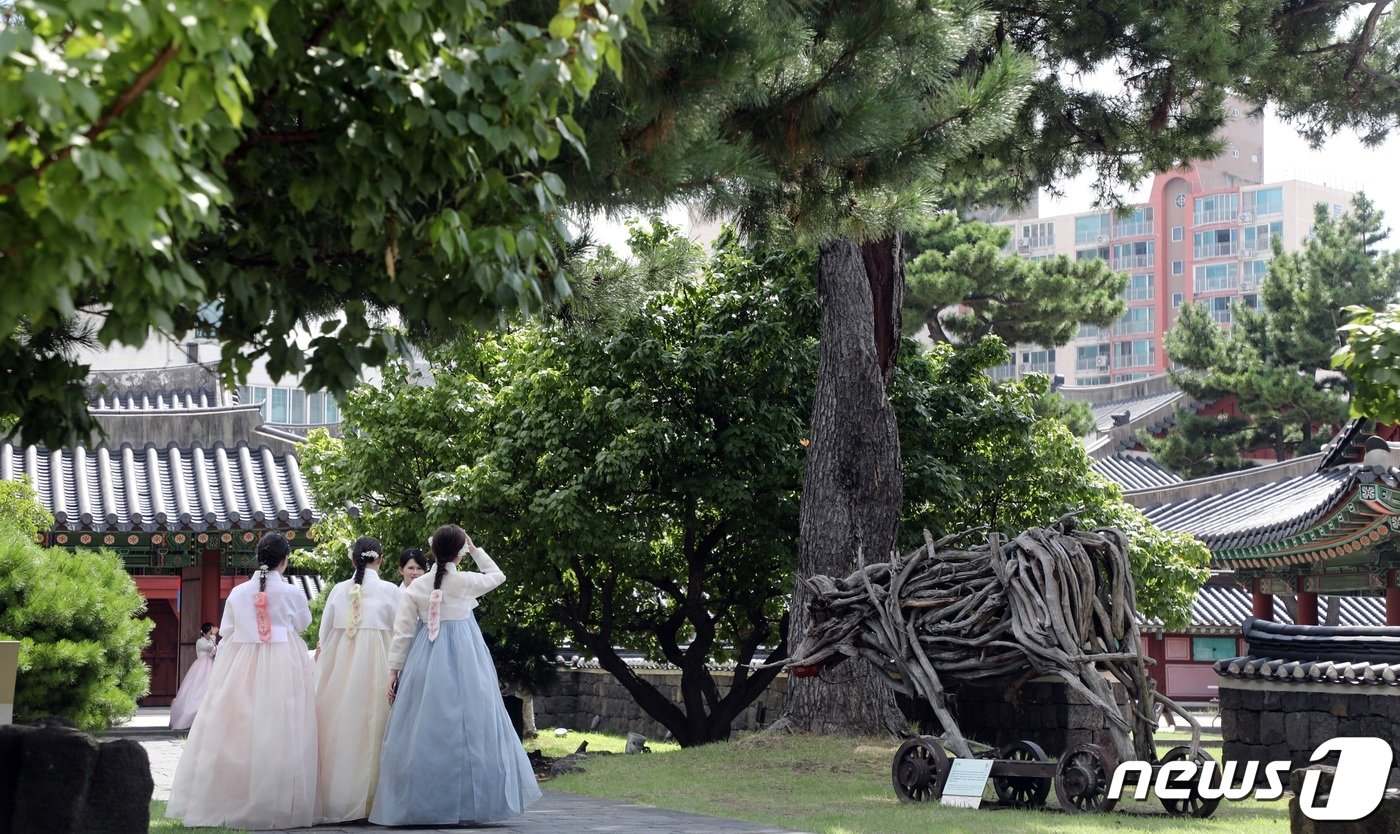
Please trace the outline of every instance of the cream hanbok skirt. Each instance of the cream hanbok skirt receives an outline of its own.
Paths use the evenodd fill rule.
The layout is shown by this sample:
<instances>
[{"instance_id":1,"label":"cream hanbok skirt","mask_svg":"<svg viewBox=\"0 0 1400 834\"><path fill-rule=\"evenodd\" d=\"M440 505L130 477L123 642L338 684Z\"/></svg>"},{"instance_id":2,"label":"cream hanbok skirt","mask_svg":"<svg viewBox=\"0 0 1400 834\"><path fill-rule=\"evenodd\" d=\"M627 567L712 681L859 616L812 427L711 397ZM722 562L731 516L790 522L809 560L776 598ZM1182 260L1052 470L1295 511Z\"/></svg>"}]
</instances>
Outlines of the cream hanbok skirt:
<instances>
[{"instance_id":1,"label":"cream hanbok skirt","mask_svg":"<svg viewBox=\"0 0 1400 834\"><path fill-rule=\"evenodd\" d=\"M389 681L388 652L392 634L389 630L360 628L354 637L349 637L344 629L335 629L322 647L317 667L316 697L319 728L319 793L322 823L357 820L367 817L373 802L378 776L381 743L389 713L389 703L386 696Z\"/></svg>"},{"instance_id":2,"label":"cream hanbok skirt","mask_svg":"<svg viewBox=\"0 0 1400 834\"><path fill-rule=\"evenodd\" d=\"M306 827L318 821L320 814L317 793L317 725L313 664L303 640L293 633L285 643L226 642L219 647L206 697L197 714L175 774L166 813L169 818L181 820L188 826L222 826L255 830Z\"/></svg>"}]
</instances>

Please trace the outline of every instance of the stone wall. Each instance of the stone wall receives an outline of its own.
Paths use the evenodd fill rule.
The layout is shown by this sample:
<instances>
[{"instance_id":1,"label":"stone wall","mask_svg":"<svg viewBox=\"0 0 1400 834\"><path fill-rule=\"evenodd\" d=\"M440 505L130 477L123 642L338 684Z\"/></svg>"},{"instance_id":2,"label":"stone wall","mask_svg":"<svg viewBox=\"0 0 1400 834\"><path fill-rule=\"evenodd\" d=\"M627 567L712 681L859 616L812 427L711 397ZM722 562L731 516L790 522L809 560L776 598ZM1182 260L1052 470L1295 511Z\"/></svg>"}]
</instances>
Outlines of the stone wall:
<instances>
[{"instance_id":1,"label":"stone wall","mask_svg":"<svg viewBox=\"0 0 1400 834\"><path fill-rule=\"evenodd\" d=\"M1295 768L1307 766L1313 750L1324 740L1341 736L1368 736L1388 739L1396 751L1396 764L1400 766L1400 687L1320 684L1273 684L1222 678L1219 691L1224 759L1262 762L1290 760ZM1400 786L1400 767L1392 766L1389 782L1390 787Z\"/></svg>"},{"instance_id":2,"label":"stone wall","mask_svg":"<svg viewBox=\"0 0 1400 834\"><path fill-rule=\"evenodd\" d=\"M618 734L637 732L655 740L665 739L667 730L643 711L623 686L608 672L598 669L562 669L555 679L534 696L535 725L540 729L563 727L576 730L595 730ZM780 673L759 697L737 717L732 726L734 730L756 730L772 722L781 714L786 698L787 676ZM675 670L637 670L637 674L676 703L680 704L680 672ZM712 672L722 692L727 692L732 673Z\"/></svg>"},{"instance_id":3,"label":"stone wall","mask_svg":"<svg viewBox=\"0 0 1400 834\"><path fill-rule=\"evenodd\" d=\"M1114 750L1107 717L1100 708L1089 704L1085 698L1058 680L1041 678L1027 683L1016 690L965 687L957 692L955 709L960 727L967 736L977 741L999 747L1016 740L1030 740L1041 746L1048 756L1055 758L1072 746L1084 743L1095 743ZM1115 682L1112 687L1125 720L1129 715L1127 691Z\"/></svg>"}]
</instances>

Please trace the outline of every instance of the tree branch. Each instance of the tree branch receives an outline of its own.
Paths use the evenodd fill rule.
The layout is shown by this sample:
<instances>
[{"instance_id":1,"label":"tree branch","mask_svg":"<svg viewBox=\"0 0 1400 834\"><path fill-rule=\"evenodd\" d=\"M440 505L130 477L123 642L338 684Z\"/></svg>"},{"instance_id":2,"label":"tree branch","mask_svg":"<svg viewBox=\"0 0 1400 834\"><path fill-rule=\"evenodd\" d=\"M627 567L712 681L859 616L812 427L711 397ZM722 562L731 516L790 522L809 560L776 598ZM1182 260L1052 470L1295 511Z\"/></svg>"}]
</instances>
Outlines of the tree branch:
<instances>
[{"instance_id":1,"label":"tree branch","mask_svg":"<svg viewBox=\"0 0 1400 834\"><path fill-rule=\"evenodd\" d=\"M138 98L153 83L181 47L172 42L165 47L135 81L83 135L89 140L94 140ZM70 157L75 146L71 144L48 156L37 168L24 175L20 179L41 176L49 167ZM0 196L8 196L14 193L18 181L0 185Z\"/></svg>"}]
</instances>

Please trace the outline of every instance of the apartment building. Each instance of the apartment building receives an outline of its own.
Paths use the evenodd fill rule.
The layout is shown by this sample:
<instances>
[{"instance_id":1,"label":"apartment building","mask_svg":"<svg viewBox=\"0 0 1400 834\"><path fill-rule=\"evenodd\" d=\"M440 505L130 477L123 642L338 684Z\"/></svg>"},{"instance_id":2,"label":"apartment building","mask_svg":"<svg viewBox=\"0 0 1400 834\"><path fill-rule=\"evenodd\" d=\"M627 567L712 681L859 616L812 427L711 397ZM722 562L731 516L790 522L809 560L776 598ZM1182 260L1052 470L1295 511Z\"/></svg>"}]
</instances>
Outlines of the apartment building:
<instances>
[{"instance_id":1,"label":"apartment building","mask_svg":"<svg viewBox=\"0 0 1400 834\"><path fill-rule=\"evenodd\" d=\"M1220 136L1227 146L1219 158L1193 162L1155 177L1148 200L1125 213L1103 210L1048 217L1007 218L996 223L1014 230L1007 249L1035 261L1063 256L1079 260L1100 259L1129 276L1124 292L1127 311L1110 327L1082 326L1072 343L1056 346L1017 345L1012 361L994 370L996 378L1019 377L1032 372L1059 374L1070 385L1106 385L1164 373L1168 364L1162 341L1184 303L1204 302L1222 327L1231 326L1231 302L1238 300L1251 307L1258 307L1258 288L1272 257L1272 240L1279 239L1285 252L1300 248L1310 232L1316 203L1326 204L1336 216L1348 209L1352 192L1295 180L1263 183L1263 125L1234 106Z\"/></svg>"}]
</instances>

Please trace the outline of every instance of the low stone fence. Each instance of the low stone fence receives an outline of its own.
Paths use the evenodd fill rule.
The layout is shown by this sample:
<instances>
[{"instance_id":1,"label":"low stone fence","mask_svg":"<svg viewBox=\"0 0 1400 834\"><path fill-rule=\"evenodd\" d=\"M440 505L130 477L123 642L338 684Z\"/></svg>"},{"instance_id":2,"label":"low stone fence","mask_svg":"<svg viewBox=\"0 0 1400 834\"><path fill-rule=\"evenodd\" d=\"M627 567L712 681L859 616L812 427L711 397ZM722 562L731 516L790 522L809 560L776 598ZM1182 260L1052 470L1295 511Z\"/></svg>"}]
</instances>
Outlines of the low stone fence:
<instances>
[{"instance_id":1,"label":"low stone fence","mask_svg":"<svg viewBox=\"0 0 1400 834\"><path fill-rule=\"evenodd\" d=\"M534 695L535 724L538 728L563 727L578 730L595 730L619 734L637 732L655 740L665 739L667 730L643 711L630 694L611 674L601 669L584 668L580 669L561 669L553 681ZM758 698L737 717L732 726L735 731L760 729L780 716L786 700L787 676L780 673ZM635 672L675 703L681 704L680 670L642 669ZM712 672L722 693L727 692L733 676L730 672Z\"/></svg>"},{"instance_id":2,"label":"low stone fence","mask_svg":"<svg viewBox=\"0 0 1400 834\"><path fill-rule=\"evenodd\" d=\"M1400 765L1400 687L1344 684L1290 684L1221 678L1219 693L1224 760L1269 762L1287 760L1296 768L1307 766L1314 748L1330 738L1371 736L1389 740L1396 753L1395 764ZM1393 765L1388 783L1392 788L1400 784L1400 766Z\"/></svg>"}]
</instances>

